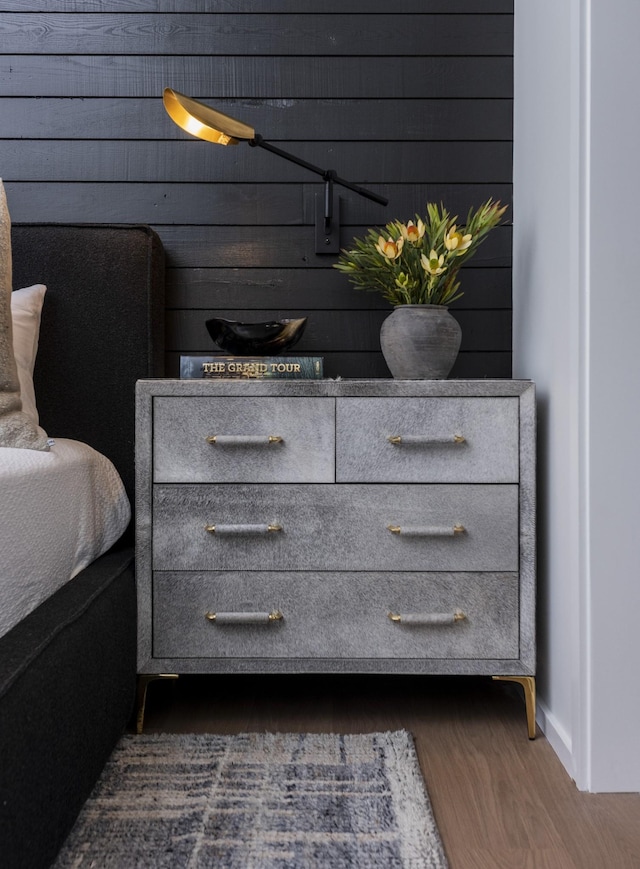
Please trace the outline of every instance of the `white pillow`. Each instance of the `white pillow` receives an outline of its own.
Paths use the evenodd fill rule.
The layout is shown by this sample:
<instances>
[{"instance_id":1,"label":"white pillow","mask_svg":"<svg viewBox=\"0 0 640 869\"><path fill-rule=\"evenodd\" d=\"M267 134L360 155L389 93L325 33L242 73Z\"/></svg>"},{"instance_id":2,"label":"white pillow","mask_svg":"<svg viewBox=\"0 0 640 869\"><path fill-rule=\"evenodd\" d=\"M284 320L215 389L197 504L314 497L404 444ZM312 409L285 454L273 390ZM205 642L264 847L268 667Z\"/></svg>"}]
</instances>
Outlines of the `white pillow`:
<instances>
[{"instance_id":1,"label":"white pillow","mask_svg":"<svg viewBox=\"0 0 640 869\"><path fill-rule=\"evenodd\" d=\"M39 423L39 415L37 409L33 379L33 375L38 346L42 307L47 286L39 284L11 292L11 309L13 332L13 344L14 354L17 365L23 412L29 416L37 427ZM41 428L40 433L45 434Z\"/></svg>"}]
</instances>

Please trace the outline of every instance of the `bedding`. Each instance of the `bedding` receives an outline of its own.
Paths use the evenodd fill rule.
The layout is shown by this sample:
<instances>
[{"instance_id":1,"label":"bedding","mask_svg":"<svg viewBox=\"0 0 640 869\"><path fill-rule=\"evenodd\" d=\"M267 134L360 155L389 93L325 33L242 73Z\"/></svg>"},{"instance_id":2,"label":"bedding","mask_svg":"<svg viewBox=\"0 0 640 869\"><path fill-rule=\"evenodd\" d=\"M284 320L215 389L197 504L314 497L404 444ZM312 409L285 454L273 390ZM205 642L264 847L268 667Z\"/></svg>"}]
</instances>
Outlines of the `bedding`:
<instances>
[{"instance_id":1,"label":"bedding","mask_svg":"<svg viewBox=\"0 0 640 869\"><path fill-rule=\"evenodd\" d=\"M68 439L55 439L48 452L8 448L0 450L0 547L1 557L0 582L0 637L54 592L112 546L128 526L131 514L130 505L121 480L112 462L85 443Z\"/></svg>"}]
</instances>

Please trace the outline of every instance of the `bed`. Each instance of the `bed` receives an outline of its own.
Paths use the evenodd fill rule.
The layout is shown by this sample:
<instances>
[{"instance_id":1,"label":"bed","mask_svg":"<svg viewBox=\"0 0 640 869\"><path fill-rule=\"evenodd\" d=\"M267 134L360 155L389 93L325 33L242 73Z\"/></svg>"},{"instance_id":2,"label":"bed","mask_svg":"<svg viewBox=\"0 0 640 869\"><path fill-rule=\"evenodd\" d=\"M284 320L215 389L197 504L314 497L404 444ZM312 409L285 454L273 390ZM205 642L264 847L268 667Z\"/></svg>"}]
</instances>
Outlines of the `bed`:
<instances>
[{"instance_id":1,"label":"bed","mask_svg":"<svg viewBox=\"0 0 640 869\"><path fill-rule=\"evenodd\" d=\"M7 869L49 867L131 715L135 696L136 656L136 606L131 507L134 502L134 387L136 379L163 375L164 256L159 238L149 227L134 225L14 224L12 228L13 290L46 285L33 381L40 428L56 443L42 450L2 450L6 466L10 452L28 467L4 478L4 522L0 522L0 540L5 566L12 557L11 576L16 575L17 532L7 531L17 510L23 513L17 525L29 526L24 552L29 564L9 602L0 603L0 857ZM66 461L78 462L76 442L82 454L104 457L107 479L94 468L81 472L102 491L113 483L118 515L102 534L99 557L84 545L85 529L100 524L99 509L87 518L76 514L75 495L61 491L57 476ZM68 544L68 554L47 560L46 576L36 576L45 560L37 546L56 548L61 523L77 529L82 526L81 542ZM40 494L35 494L42 464L52 476ZM25 474L35 473L33 485L13 491ZM15 601L30 584L36 590L16 606ZM84 486L76 474L71 493ZM6 511L9 497L15 498L15 510ZM38 598L43 581L51 582ZM45 543L37 536L45 528Z\"/></svg>"}]
</instances>

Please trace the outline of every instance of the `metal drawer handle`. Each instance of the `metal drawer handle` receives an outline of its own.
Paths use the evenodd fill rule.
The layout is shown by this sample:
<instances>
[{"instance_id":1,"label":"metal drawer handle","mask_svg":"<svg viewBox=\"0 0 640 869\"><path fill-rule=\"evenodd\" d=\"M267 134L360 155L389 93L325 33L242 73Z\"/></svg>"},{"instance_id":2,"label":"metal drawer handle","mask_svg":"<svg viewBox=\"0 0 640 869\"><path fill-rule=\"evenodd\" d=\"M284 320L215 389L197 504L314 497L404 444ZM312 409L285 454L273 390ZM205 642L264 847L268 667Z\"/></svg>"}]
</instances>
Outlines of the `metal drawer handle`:
<instances>
[{"instance_id":1,"label":"metal drawer handle","mask_svg":"<svg viewBox=\"0 0 640 869\"><path fill-rule=\"evenodd\" d=\"M433 445L450 444L462 444L466 442L465 437L460 434L452 434L454 435L442 436L402 435L392 435L387 437L387 440L394 445L407 444Z\"/></svg>"},{"instance_id":2,"label":"metal drawer handle","mask_svg":"<svg viewBox=\"0 0 640 869\"><path fill-rule=\"evenodd\" d=\"M387 528L392 534L407 536L433 536L437 537L442 536L453 536L465 533L466 529L463 525L457 524L453 526L406 526L388 525Z\"/></svg>"},{"instance_id":3,"label":"metal drawer handle","mask_svg":"<svg viewBox=\"0 0 640 869\"><path fill-rule=\"evenodd\" d=\"M465 613L460 610L457 610L452 613L414 613L400 614L389 612L388 617L392 622L400 624L423 625L451 625L456 624L466 619Z\"/></svg>"},{"instance_id":4,"label":"metal drawer handle","mask_svg":"<svg viewBox=\"0 0 640 869\"><path fill-rule=\"evenodd\" d=\"M234 446L269 445L283 442L283 438L278 435L211 435L206 437L206 442L213 445L232 445Z\"/></svg>"},{"instance_id":5,"label":"metal drawer handle","mask_svg":"<svg viewBox=\"0 0 640 869\"><path fill-rule=\"evenodd\" d=\"M231 624L269 624L273 622L281 621L285 618L279 610L268 612L207 612L204 617L209 621L220 625Z\"/></svg>"},{"instance_id":6,"label":"metal drawer handle","mask_svg":"<svg viewBox=\"0 0 640 869\"><path fill-rule=\"evenodd\" d=\"M224 535L249 534L260 535L279 532L283 531L283 525L272 523L274 524L210 524L205 526L205 530L211 534Z\"/></svg>"}]
</instances>

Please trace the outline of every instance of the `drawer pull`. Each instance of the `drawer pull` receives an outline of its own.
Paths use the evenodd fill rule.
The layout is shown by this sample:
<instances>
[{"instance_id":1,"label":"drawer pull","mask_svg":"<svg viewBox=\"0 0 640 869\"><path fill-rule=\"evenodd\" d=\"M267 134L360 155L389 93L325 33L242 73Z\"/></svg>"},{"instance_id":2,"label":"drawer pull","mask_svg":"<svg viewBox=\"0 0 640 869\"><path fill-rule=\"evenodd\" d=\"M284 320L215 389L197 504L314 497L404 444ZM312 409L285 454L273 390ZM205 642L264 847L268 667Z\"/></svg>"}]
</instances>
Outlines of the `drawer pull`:
<instances>
[{"instance_id":1,"label":"drawer pull","mask_svg":"<svg viewBox=\"0 0 640 869\"><path fill-rule=\"evenodd\" d=\"M466 442L465 437L460 434L452 434L454 435L442 436L402 435L392 435L387 437L388 441L395 445L405 444L428 445L457 444L462 444Z\"/></svg>"},{"instance_id":2,"label":"drawer pull","mask_svg":"<svg viewBox=\"0 0 640 869\"><path fill-rule=\"evenodd\" d=\"M211 435L206 437L206 442L213 445L229 445L236 446L269 445L283 442L283 438L278 435Z\"/></svg>"},{"instance_id":3,"label":"drawer pull","mask_svg":"<svg viewBox=\"0 0 640 869\"><path fill-rule=\"evenodd\" d=\"M205 530L211 534L224 535L251 534L256 535L260 535L279 532L283 531L283 525L272 523L274 524L210 524L205 526Z\"/></svg>"},{"instance_id":4,"label":"drawer pull","mask_svg":"<svg viewBox=\"0 0 640 869\"><path fill-rule=\"evenodd\" d=\"M283 620L284 616L278 609L271 612L207 612L204 617L209 621L220 625L229 624L267 624Z\"/></svg>"},{"instance_id":5,"label":"drawer pull","mask_svg":"<svg viewBox=\"0 0 640 869\"><path fill-rule=\"evenodd\" d=\"M391 533L398 535L419 537L424 536L430 537L449 536L453 536L465 533L465 526L458 524L451 526L406 526L388 525L387 528Z\"/></svg>"},{"instance_id":6,"label":"drawer pull","mask_svg":"<svg viewBox=\"0 0 640 869\"><path fill-rule=\"evenodd\" d=\"M414 613L400 614L389 612L388 617L392 622L397 623L416 625L453 625L466 619L466 615L459 609L452 613Z\"/></svg>"}]
</instances>

